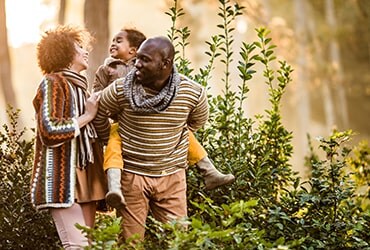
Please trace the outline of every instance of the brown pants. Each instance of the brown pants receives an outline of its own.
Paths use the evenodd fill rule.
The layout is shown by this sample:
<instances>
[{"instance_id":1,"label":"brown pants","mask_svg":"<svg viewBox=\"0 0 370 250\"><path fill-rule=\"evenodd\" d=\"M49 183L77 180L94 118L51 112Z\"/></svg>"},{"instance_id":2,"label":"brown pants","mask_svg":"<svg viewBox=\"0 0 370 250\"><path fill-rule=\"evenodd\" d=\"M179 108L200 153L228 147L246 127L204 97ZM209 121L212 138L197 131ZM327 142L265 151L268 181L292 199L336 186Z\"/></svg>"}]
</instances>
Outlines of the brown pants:
<instances>
[{"instance_id":1,"label":"brown pants","mask_svg":"<svg viewBox=\"0 0 370 250\"><path fill-rule=\"evenodd\" d=\"M186 189L186 181L185 170L180 171L170 175L161 177L152 177L135 174L123 171L121 181L122 190L127 204L127 209L124 208L117 212L122 216L122 235L124 239L128 239L131 235L138 234L142 240L145 233L145 223L149 210L150 210L155 219L162 222L166 222L187 216Z\"/></svg>"}]
</instances>

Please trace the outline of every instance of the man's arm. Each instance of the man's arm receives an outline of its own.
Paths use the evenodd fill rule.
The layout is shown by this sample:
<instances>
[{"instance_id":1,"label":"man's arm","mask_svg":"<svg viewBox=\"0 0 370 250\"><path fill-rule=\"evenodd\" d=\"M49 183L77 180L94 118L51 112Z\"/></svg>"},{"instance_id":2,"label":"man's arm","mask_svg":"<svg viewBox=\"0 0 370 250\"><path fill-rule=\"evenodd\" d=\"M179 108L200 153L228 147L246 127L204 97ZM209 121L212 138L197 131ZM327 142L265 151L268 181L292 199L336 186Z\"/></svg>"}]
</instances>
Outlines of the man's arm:
<instances>
[{"instance_id":1,"label":"man's arm","mask_svg":"<svg viewBox=\"0 0 370 250\"><path fill-rule=\"evenodd\" d=\"M188 127L191 131L195 131L205 125L209 117L209 109L206 91L203 87L201 87L201 91L198 102L196 106L192 111L189 116L188 121L187 120Z\"/></svg>"},{"instance_id":2,"label":"man's arm","mask_svg":"<svg viewBox=\"0 0 370 250\"><path fill-rule=\"evenodd\" d=\"M120 105L118 99L119 94L122 94L122 91L119 90L122 89L122 85L117 80L110 85L104 89L101 95L98 111L93 123L100 139L106 144L109 138L110 128L110 123L108 118L111 117L120 112Z\"/></svg>"}]
</instances>

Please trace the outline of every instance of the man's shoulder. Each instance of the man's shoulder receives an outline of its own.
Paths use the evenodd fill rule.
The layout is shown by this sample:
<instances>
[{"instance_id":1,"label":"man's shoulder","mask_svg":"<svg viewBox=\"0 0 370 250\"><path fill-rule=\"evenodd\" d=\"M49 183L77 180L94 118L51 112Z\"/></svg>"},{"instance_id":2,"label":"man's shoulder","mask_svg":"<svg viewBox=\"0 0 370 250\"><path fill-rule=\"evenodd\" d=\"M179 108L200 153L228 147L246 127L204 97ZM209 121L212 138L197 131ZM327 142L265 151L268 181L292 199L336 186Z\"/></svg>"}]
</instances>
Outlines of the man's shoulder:
<instances>
[{"instance_id":1,"label":"man's shoulder","mask_svg":"<svg viewBox=\"0 0 370 250\"><path fill-rule=\"evenodd\" d=\"M113 93L111 92L113 92L119 95L123 94L125 89L125 85L126 77L122 77L113 81L107 88L108 89L110 89L106 91Z\"/></svg>"},{"instance_id":2,"label":"man's shoulder","mask_svg":"<svg viewBox=\"0 0 370 250\"><path fill-rule=\"evenodd\" d=\"M195 90L200 91L204 91L204 87L202 85L186 76L181 74L178 75L180 75L181 85L182 86L190 87L194 89Z\"/></svg>"}]
</instances>

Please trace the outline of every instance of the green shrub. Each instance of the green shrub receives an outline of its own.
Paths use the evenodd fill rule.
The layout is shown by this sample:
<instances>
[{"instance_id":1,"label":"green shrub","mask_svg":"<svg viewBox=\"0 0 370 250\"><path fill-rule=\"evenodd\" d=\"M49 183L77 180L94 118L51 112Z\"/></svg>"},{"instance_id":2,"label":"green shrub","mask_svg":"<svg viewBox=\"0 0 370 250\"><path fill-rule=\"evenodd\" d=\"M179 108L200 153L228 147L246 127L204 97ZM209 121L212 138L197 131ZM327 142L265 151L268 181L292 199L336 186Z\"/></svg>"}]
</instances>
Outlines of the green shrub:
<instances>
[{"instance_id":1,"label":"green shrub","mask_svg":"<svg viewBox=\"0 0 370 250\"><path fill-rule=\"evenodd\" d=\"M292 246L302 249L368 249L370 236L369 231L369 211L362 210L361 207L356 205L358 203L355 194L355 184L350 177L351 173L348 173L348 167L347 162L350 156L351 148L346 144L352 135L352 131L338 132L334 131L332 135L327 139L321 138L319 148L324 152L324 157L320 158L311 146L311 153L307 158L308 165L311 169L311 175L307 181L299 184L298 182L287 192L282 196L279 205L280 210L283 216L277 216L276 221L286 222L278 233L284 236L285 240L291 248ZM299 242L295 241L299 238Z\"/></svg>"},{"instance_id":2,"label":"green shrub","mask_svg":"<svg viewBox=\"0 0 370 250\"><path fill-rule=\"evenodd\" d=\"M358 205L365 209L370 209L370 148L367 141L361 141L353 150L353 155L348 158L348 163L350 168L353 172L352 179L355 181L357 189L356 190L356 194L358 197Z\"/></svg>"},{"instance_id":3,"label":"green shrub","mask_svg":"<svg viewBox=\"0 0 370 250\"><path fill-rule=\"evenodd\" d=\"M292 133L286 130L281 121L280 101L291 78L292 69L285 61L275 62L274 46L268 36L270 32L264 28L256 29L258 41L243 44L239 52L241 59L238 63L240 82L237 91L232 91L230 85L230 65L232 61L233 23L236 17L242 13L243 7L226 0L219 1L220 34L212 36L207 53L209 57L209 64L195 73L185 55L190 29L176 28L176 20L185 14L181 8L177 9L177 0L168 13L173 23L169 34L179 52L177 60L179 70L207 87L207 83L211 76L215 61L219 60L224 67L225 76L222 80L224 84L223 94L215 97L209 96L209 101L211 112L209 125L197 133L198 138L205 147L218 168L225 172L234 172L238 178L233 185L204 193L202 180L194 167L188 170L189 226L185 232L170 225L163 225L157 222L150 225L161 235L154 233L155 237L148 237L151 244L156 241L162 248L175 249L268 249L275 248L318 249L364 249L369 248L369 210L362 210L356 198L354 184L347 174L350 149L343 144L352 136L350 132L335 132L326 140L321 140L320 148L326 152L326 159L320 159L312 152L309 163L313 173L308 181L302 183L297 173L293 171L289 161L293 151L291 143ZM265 113L252 118L246 118L242 108L249 92L248 85L257 73L262 74L268 87L270 107ZM242 204L254 204L252 208L248 207L248 213L240 213ZM356 166L364 166L366 158L358 157ZM256 64L263 65L263 72L255 71ZM225 224L225 220L234 222Z\"/></svg>"},{"instance_id":4,"label":"green shrub","mask_svg":"<svg viewBox=\"0 0 370 250\"><path fill-rule=\"evenodd\" d=\"M233 25L236 17L243 14L243 7L228 0L219 0L219 34L214 35L206 42L209 48L205 53L209 56L209 63L197 72L192 68L186 56L190 28L177 28L177 20L186 14L174 1L174 5L167 13L173 22L169 34L177 49L176 60L179 71L207 87L216 63L219 59L225 73L222 82L224 86L222 95L209 96L210 122L196 135L220 171L235 173L237 180L231 185L222 187L212 191L204 191L203 179L194 167L187 170L188 190L188 217L181 221L163 224L149 217L147 223L146 237L142 247L148 249L370 249L370 222L369 193L369 148L365 142L353 150L347 144L353 135L351 131L340 132L334 131L327 139L321 138L319 148L325 155L320 158L309 140L310 155L305 158L311 174L303 183L289 163L293 150L291 141L293 134L283 126L280 111L281 99L291 79L292 68L284 61L276 62L274 47L267 28L256 29L257 39L249 43L243 43L239 52L240 58L238 62L239 78L238 91L232 91L231 82L238 84L230 76L230 66L233 59ZM6 215L1 223L1 249L8 249L16 242L20 234L12 233L13 227L21 229L27 216L29 220L26 235L32 234L34 241L41 245L45 236L53 237L53 242L58 242L54 228L49 217L38 217L29 206L28 187L32 150L32 142L25 142L12 130L5 128L7 133L1 136L1 145L6 148L1 157L1 176L6 176L0 191L8 190L1 204L0 211ZM99 215L95 229L80 227L92 240L92 245L87 249L133 249L129 242L118 244L119 219L108 215ZM249 86L257 73L262 75L268 88L270 108L255 117L246 117L242 108L250 90ZM264 70L258 73L255 66L262 66ZM19 222L11 220L14 213ZM9 239L9 245L5 245L5 239ZM17 124L13 118L13 128ZM15 212L11 209L19 207ZM13 184L17 179L18 185Z\"/></svg>"},{"instance_id":5,"label":"green shrub","mask_svg":"<svg viewBox=\"0 0 370 250\"><path fill-rule=\"evenodd\" d=\"M33 140L28 141L23 138L26 130L19 130L17 121L19 116L20 110L15 111L9 107L7 111L10 122L10 126L3 125L3 132L0 131L0 145L1 149L0 156L0 175L2 179L0 185L0 249L60 249L59 239L52 220L48 213L38 213L32 206L30 200L30 182L33 160Z\"/></svg>"}]
</instances>

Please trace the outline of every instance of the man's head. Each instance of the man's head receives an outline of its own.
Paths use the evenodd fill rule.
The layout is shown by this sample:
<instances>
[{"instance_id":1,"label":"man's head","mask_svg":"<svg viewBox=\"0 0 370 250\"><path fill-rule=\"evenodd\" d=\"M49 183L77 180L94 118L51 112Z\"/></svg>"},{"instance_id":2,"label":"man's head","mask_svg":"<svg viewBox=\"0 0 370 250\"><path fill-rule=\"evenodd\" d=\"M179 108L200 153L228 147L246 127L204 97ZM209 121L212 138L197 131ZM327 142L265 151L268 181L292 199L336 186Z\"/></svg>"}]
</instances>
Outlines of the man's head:
<instances>
[{"instance_id":1,"label":"man's head","mask_svg":"<svg viewBox=\"0 0 370 250\"><path fill-rule=\"evenodd\" d=\"M174 46L168 38L161 36L150 38L142 43L137 52L137 58L135 64L136 69L137 67L136 77L139 82L148 87L155 89L160 89L166 84L169 77L172 72L173 66L173 62L175 53Z\"/></svg>"},{"instance_id":2,"label":"man's head","mask_svg":"<svg viewBox=\"0 0 370 250\"><path fill-rule=\"evenodd\" d=\"M135 29L131 28L123 28L113 37L111 45L109 50L111 57L125 61L127 61L135 57L138 48L141 44L146 38L144 34L141 32Z\"/></svg>"}]
</instances>

